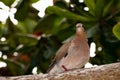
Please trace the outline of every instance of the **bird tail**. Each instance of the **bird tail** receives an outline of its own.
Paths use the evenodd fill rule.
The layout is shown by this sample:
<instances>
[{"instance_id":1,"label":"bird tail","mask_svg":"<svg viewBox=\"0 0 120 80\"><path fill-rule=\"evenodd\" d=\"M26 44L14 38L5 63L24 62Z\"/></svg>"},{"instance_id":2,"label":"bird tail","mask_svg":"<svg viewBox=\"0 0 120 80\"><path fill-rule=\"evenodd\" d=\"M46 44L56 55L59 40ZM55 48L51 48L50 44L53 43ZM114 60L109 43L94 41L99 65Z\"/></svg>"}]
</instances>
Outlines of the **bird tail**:
<instances>
[{"instance_id":1,"label":"bird tail","mask_svg":"<svg viewBox=\"0 0 120 80\"><path fill-rule=\"evenodd\" d=\"M51 63L47 71L45 72L49 73L51 69L55 66L56 62L57 61L53 61L52 65Z\"/></svg>"}]
</instances>

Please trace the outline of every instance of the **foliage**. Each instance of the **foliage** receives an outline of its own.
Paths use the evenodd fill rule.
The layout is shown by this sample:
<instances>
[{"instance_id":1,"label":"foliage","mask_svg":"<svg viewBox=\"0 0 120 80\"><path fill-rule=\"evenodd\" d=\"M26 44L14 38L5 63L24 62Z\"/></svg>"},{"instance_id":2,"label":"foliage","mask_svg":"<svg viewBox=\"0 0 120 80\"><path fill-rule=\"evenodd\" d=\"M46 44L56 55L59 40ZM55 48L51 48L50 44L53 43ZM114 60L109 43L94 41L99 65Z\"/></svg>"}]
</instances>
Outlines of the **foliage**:
<instances>
[{"instance_id":1,"label":"foliage","mask_svg":"<svg viewBox=\"0 0 120 80\"><path fill-rule=\"evenodd\" d=\"M117 62L120 58L120 41L117 39L120 39L120 26L119 22L120 18L120 0L84 0L84 2L79 2L79 0L72 0L68 3L64 0L53 0L54 5L52 6L47 7L45 17L41 18L37 16L38 11L33 8L32 8L31 4L39 0L20 0L20 1L16 7L17 9L17 13L16 11L15 17L18 21L18 25L15 25L11 22L9 18L5 24L0 23L0 37L5 37L7 41L0 41L0 50L3 54L1 55L7 55L7 59L3 59L3 57L0 57L0 61L6 62L7 63L7 67L1 69L0 74L5 76L16 75L31 74L33 68L36 66L38 67L38 72L46 72L47 69L55 53L62 44L63 41L67 39L71 39L71 36L73 36L75 32L75 27L74 29L75 24L79 22L83 23L87 33L88 40L89 46L91 42L95 42L96 44L96 56L90 59L90 63L99 65L104 64L115 62ZM11 6L11 4L15 1L13 0L2 0L6 5ZM89 7L89 11L85 11L84 9L85 7ZM6 72L3 71L7 71L10 73L2 74ZM18 55L14 56L15 53L18 53ZM99 48L103 48L100 51Z\"/></svg>"}]
</instances>

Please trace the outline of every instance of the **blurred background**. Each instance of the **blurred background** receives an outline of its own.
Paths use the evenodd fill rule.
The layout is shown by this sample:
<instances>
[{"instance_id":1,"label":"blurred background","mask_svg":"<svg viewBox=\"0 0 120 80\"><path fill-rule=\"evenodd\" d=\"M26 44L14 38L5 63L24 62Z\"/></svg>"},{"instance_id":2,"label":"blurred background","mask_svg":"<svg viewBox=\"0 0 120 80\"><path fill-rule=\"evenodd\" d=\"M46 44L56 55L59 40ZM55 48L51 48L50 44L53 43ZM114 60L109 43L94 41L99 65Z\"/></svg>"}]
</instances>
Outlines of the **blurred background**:
<instances>
[{"instance_id":1,"label":"blurred background","mask_svg":"<svg viewBox=\"0 0 120 80\"><path fill-rule=\"evenodd\" d=\"M87 34L88 41L90 48L90 57L91 57L89 61L85 66L86 68L90 67L99 66L99 65L112 63L120 61L120 0L0 0L0 76L8 76L25 75L30 74L45 73L55 54L64 41L70 40L73 37L75 33L75 24L79 22L83 23L85 29Z\"/></svg>"}]
</instances>

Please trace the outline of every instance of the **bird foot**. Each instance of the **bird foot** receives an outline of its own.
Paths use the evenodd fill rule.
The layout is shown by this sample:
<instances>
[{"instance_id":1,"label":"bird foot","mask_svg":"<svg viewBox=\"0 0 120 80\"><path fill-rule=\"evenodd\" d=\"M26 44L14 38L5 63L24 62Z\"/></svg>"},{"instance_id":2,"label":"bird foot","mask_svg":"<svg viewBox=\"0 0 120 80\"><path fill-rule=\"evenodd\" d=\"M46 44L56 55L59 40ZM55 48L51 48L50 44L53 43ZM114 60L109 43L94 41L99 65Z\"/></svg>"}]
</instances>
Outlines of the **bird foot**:
<instances>
[{"instance_id":1,"label":"bird foot","mask_svg":"<svg viewBox=\"0 0 120 80\"><path fill-rule=\"evenodd\" d=\"M62 67L65 71L69 71L68 70L63 64Z\"/></svg>"}]
</instances>

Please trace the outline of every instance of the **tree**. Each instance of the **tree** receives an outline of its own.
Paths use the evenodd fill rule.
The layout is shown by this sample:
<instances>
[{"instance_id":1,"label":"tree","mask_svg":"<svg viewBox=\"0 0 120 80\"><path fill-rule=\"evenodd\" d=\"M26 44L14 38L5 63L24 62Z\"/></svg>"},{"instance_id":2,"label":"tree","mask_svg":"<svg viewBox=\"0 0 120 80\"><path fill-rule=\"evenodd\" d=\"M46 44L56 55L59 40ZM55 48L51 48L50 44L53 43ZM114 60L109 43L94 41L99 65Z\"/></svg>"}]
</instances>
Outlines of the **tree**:
<instances>
[{"instance_id":1,"label":"tree","mask_svg":"<svg viewBox=\"0 0 120 80\"><path fill-rule=\"evenodd\" d=\"M119 20L120 16L120 1L118 0L117 1L113 0L84 0L84 2L79 2L79 0L70 0L70 2L69 3L64 0L53 0L54 5L47 7L45 17L41 18L37 16L38 11L31 6L32 3L37 1L39 0L20 0L16 6L14 7L17 8L17 12L15 13L15 17L18 21L18 25L14 25L11 21L10 17L8 18L6 23L4 24L0 23L0 37L4 37L7 39L4 41L0 41L0 51L1 51L3 55L7 55L8 59L3 59L3 57L0 57L0 61L3 61L7 63L7 67L1 69L0 73L5 76L16 75L31 74L33 68L36 66L38 67L38 72L42 72L45 73L52 59L52 58L57 50L62 44L63 41L72 37L70 36L74 36L75 28L74 29L75 24L79 22L83 23L84 26L87 32L87 36L89 45L92 43L90 42L95 42L96 46L96 56L90 59L90 63L99 65L104 64L106 64L116 62L120 59L120 24ZM0 0L5 4L11 8L12 8L12 3L16 0ZM87 7L89 10L87 11L83 9ZM19 54L15 57L14 55L15 53ZM3 71L9 72L9 74L4 72ZM103 50L99 50L100 47Z\"/></svg>"}]
</instances>

